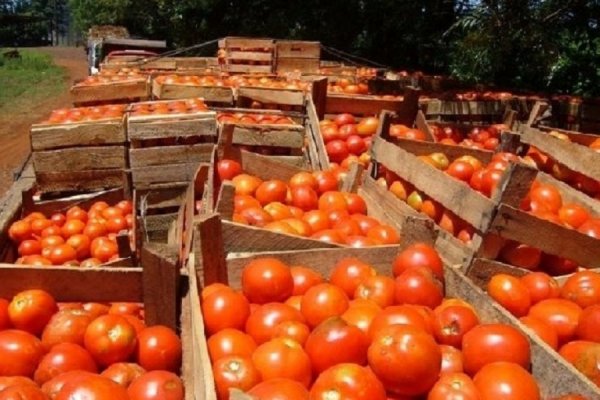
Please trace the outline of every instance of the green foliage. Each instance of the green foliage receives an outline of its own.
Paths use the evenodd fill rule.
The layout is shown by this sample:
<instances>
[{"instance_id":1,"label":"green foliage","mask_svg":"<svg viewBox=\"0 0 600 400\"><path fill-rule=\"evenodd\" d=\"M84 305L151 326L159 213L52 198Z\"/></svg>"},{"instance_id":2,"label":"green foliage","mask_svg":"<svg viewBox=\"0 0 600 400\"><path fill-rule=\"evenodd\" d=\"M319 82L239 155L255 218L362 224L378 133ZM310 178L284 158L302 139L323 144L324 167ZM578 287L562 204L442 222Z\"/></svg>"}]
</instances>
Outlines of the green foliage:
<instances>
[{"instance_id":1,"label":"green foliage","mask_svg":"<svg viewBox=\"0 0 600 400\"><path fill-rule=\"evenodd\" d=\"M92 25L124 25L126 13L130 6L132 0L69 0L69 5L76 28L85 33Z\"/></svg>"}]
</instances>

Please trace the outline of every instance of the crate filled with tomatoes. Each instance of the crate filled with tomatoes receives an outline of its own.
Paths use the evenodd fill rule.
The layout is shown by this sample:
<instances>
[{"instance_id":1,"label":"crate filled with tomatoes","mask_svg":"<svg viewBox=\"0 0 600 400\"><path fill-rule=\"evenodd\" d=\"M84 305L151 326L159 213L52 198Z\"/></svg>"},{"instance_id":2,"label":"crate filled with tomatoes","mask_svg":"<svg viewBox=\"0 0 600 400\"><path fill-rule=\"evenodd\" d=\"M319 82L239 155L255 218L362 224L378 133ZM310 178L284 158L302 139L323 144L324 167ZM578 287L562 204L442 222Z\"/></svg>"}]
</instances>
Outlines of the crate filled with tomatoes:
<instances>
[{"instance_id":1,"label":"crate filled with tomatoes","mask_svg":"<svg viewBox=\"0 0 600 400\"><path fill-rule=\"evenodd\" d=\"M261 39L238 37L227 37L219 40L219 46L218 57L223 64L224 69L228 72L235 73L271 73L274 71L275 59L275 40L271 39Z\"/></svg>"},{"instance_id":2,"label":"crate filled with tomatoes","mask_svg":"<svg viewBox=\"0 0 600 400\"><path fill-rule=\"evenodd\" d=\"M210 162L214 144L217 140L217 130L216 113L209 110L203 100L199 98L192 99L135 103L129 106L127 114L127 137L130 145L129 158L133 187L142 188L158 185L185 185L192 180L200 162Z\"/></svg>"},{"instance_id":3,"label":"crate filled with tomatoes","mask_svg":"<svg viewBox=\"0 0 600 400\"><path fill-rule=\"evenodd\" d=\"M209 104L214 105L231 106L234 102L234 82L227 77L220 77L214 73L210 73L202 75L196 75L188 73L176 74L173 73L169 74L163 74L154 76L152 80L152 95L154 99L161 100L166 100L192 98L197 97L202 98Z\"/></svg>"},{"instance_id":4,"label":"crate filled with tomatoes","mask_svg":"<svg viewBox=\"0 0 600 400\"><path fill-rule=\"evenodd\" d=\"M108 105L54 110L46 120L31 126L30 136L33 164L37 181L40 189L48 191L90 190L122 186L124 174L127 168L127 158L125 116L126 105Z\"/></svg>"},{"instance_id":5,"label":"crate filled with tomatoes","mask_svg":"<svg viewBox=\"0 0 600 400\"><path fill-rule=\"evenodd\" d=\"M120 71L114 71L108 70L92 76L89 76L75 83L70 90L74 105L78 106L89 105L96 105L116 103L127 103L133 101L141 101L148 100L150 95L150 80L148 75L144 73L132 70Z\"/></svg>"},{"instance_id":6,"label":"crate filled with tomatoes","mask_svg":"<svg viewBox=\"0 0 600 400\"><path fill-rule=\"evenodd\" d=\"M195 358L205 370L197 397L207 399L245 399L281 397L302 399L353 398L370 400L396 398L414 399L443 397L449 394L494 399L507 392L516 399L555 399L576 394L585 399L597 398L599 392L565 362L547 349L541 340L528 334L518 320L496 306L458 270L445 265L436 250L427 244L406 242L401 248L373 249L330 249L269 252L247 255L226 254L223 249L215 255L218 242L212 241L190 267L190 281Z\"/></svg>"}]
</instances>

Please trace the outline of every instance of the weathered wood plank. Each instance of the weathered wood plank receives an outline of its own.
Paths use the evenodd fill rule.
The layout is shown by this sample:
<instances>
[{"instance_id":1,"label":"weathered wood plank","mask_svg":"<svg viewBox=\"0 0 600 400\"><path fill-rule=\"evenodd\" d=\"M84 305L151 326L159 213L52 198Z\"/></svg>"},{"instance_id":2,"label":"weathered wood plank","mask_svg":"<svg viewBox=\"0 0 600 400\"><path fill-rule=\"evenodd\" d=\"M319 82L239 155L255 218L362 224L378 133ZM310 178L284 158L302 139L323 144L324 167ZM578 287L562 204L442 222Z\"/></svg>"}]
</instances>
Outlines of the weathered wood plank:
<instances>
[{"instance_id":1,"label":"weathered wood plank","mask_svg":"<svg viewBox=\"0 0 600 400\"><path fill-rule=\"evenodd\" d=\"M130 168L135 169L140 167L170 164L177 164L181 163L186 164L204 162L210 162L214 145L210 144L198 144L194 145L188 145L166 146L142 148L133 148L129 150L129 154Z\"/></svg>"},{"instance_id":2,"label":"weathered wood plank","mask_svg":"<svg viewBox=\"0 0 600 400\"><path fill-rule=\"evenodd\" d=\"M74 146L95 146L107 144L121 144L126 142L126 138L123 119L112 120L65 124L41 124L32 126L30 132L32 151L46 150Z\"/></svg>"},{"instance_id":3,"label":"weathered wood plank","mask_svg":"<svg viewBox=\"0 0 600 400\"><path fill-rule=\"evenodd\" d=\"M71 148L55 150L37 151L32 153L34 167L37 173L44 172L69 172L73 171L121 169L126 168L126 159L127 161L126 148L123 146L95 146L93 147L87 147Z\"/></svg>"}]
</instances>

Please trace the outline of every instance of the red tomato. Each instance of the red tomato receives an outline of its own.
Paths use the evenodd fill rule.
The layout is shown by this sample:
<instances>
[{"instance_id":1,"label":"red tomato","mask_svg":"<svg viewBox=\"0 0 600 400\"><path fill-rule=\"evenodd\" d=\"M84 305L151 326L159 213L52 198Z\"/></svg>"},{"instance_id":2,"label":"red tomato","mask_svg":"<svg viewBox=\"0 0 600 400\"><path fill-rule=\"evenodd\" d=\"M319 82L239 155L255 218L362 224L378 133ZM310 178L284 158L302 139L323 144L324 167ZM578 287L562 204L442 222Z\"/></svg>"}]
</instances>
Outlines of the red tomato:
<instances>
[{"instance_id":1,"label":"red tomato","mask_svg":"<svg viewBox=\"0 0 600 400\"><path fill-rule=\"evenodd\" d=\"M350 258L345 258L337 262L333 269L330 278L330 282L343 290L350 299L362 281L363 281L367 278L375 275L375 270L370 265L363 262L357 258L352 257Z\"/></svg>"},{"instance_id":2,"label":"red tomato","mask_svg":"<svg viewBox=\"0 0 600 400\"><path fill-rule=\"evenodd\" d=\"M318 193L322 194L328 191L337 190L338 186L338 181L335 176L331 171L317 171L313 173L316 179L317 183Z\"/></svg>"},{"instance_id":3,"label":"red tomato","mask_svg":"<svg viewBox=\"0 0 600 400\"><path fill-rule=\"evenodd\" d=\"M10 319L8 311L9 304L8 300L1 298L0 299L0 331L1 331L10 327Z\"/></svg>"},{"instance_id":4,"label":"red tomato","mask_svg":"<svg viewBox=\"0 0 600 400\"><path fill-rule=\"evenodd\" d=\"M245 266L242 272L242 289L244 294L251 303L262 304L273 302L282 302L292 295L294 288L294 281L288 265L275 258L259 258L252 261Z\"/></svg>"},{"instance_id":5,"label":"red tomato","mask_svg":"<svg viewBox=\"0 0 600 400\"><path fill-rule=\"evenodd\" d=\"M224 357L229 356L250 357L257 346L253 338L249 335L239 330L228 328L220 331L209 337L207 342L209 354L213 363L218 360Z\"/></svg>"},{"instance_id":6,"label":"red tomato","mask_svg":"<svg viewBox=\"0 0 600 400\"><path fill-rule=\"evenodd\" d=\"M61 374L42 385L42 391L47 394L50 399L55 400L62 389L66 384L88 379L95 380L99 375L88 372L82 371L71 371Z\"/></svg>"},{"instance_id":7,"label":"red tomato","mask_svg":"<svg viewBox=\"0 0 600 400\"><path fill-rule=\"evenodd\" d=\"M84 303L82 306L83 310L89 313L93 320L94 319L102 315L103 315L107 314L110 309L110 307L104 304L98 303Z\"/></svg>"},{"instance_id":8,"label":"red tomato","mask_svg":"<svg viewBox=\"0 0 600 400\"><path fill-rule=\"evenodd\" d=\"M40 241L33 239L29 239L22 241L18 248L18 253L20 256L24 256L41 254L42 248Z\"/></svg>"},{"instance_id":9,"label":"red tomato","mask_svg":"<svg viewBox=\"0 0 600 400\"><path fill-rule=\"evenodd\" d=\"M373 373L370 369L351 363L344 363L333 366L320 374L313 385L310 392L310 398L314 400L327 400L333 398L342 399L365 400L387 400L385 389L382 384Z\"/></svg>"},{"instance_id":10,"label":"red tomato","mask_svg":"<svg viewBox=\"0 0 600 400\"><path fill-rule=\"evenodd\" d=\"M417 396L426 394L433 386L438 378L441 366L441 351L432 336L417 327L405 325L393 325L383 329L376 334L368 350L368 359L369 365L375 374L381 381L387 390L400 395L409 396Z\"/></svg>"},{"instance_id":11,"label":"red tomato","mask_svg":"<svg viewBox=\"0 0 600 400\"><path fill-rule=\"evenodd\" d=\"M499 361L514 362L528 369L530 364L530 345L526 336L519 330L511 326L503 324L483 324L475 327L465 334L463 338L462 348L464 359L464 364L465 372L472 375L481 369L484 365Z\"/></svg>"},{"instance_id":12,"label":"red tomato","mask_svg":"<svg viewBox=\"0 0 600 400\"><path fill-rule=\"evenodd\" d=\"M290 191L291 197L291 205L299 208L304 211L314 210L318 208L318 196L316 191L311 187L307 185L301 185L293 187Z\"/></svg>"},{"instance_id":13,"label":"red tomato","mask_svg":"<svg viewBox=\"0 0 600 400\"><path fill-rule=\"evenodd\" d=\"M241 173L231 180L235 187L235 195L253 195L262 182L262 179L246 174Z\"/></svg>"},{"instance_id":14,"label":"red tomato","mask_svg":"<svg viewBox=\"0 0 600 400\"><path fill-rule=\"evenodd\" d=\"M517 317L521 317L527 314L531 305L531 300L529 291L519 278L506 274L497 274L492 277L487 286L487 290L490 296L511 313Z\"/></svg>"},{"instance_id":15,"label":"red tomato","mask_svg":"<svg viewBox=\"0 0 600 400\"><path fill-rule=\"evenodd\" d=\"M275 336L277 325L285 321L292 321L305 322L305 318L300 311L286 304L276 303L268 303L257 308L247 319L245 330L255 341L257 344L261 344L271 339Z\"/></svg>"},{"instance_id":16,"label":"red tomato","mask_svg":"<svg viewBox=\"0 0 600 400\"><path fill-rule=\"evenodd\" d=\"M400 275L404 270L420 266L424 266L431 270L437 278L443 282L444 277L443 272L443 263L436 250L428 244L422 243L416 243L408 247L395 257L393 264L393 272L394 276Z\"/></svg>"},{"instance_id":17,"label":"red tomato","mask_svg":"<svg viewBox=\"0 0 600 400\"><path fill-rule=\"evenodd\" d=\"M560 299L548 299L542 301L531 307L529 316L545 322L553 327L558 336L559 346L567 342L573 338L583 309L576 304L568 300Z\"/></svg>"},{"instance_id":18,"label":"red tomato","mask_svg":"<svg viewBox=\"0 0 600 400\"><path fill-rule=\"evenodd\" d=\"M349 301L344 291L340 288L331 284L323 283L310 288L304 295L301 302L301 311L308 325L313 328L328 318L335 316L340 316L345 312L349 305Z\"/></svg>"},{"instance_id":19,"label":"red tomato","mask_svg":"<svg viewBox=\"0 0 600 400\"><path fill-rule=\"evenodd\" d=\"M356 121L353 115L348 113L344 113L337 115L334 119L335 124L339 127L346 125L356 124Z\"/></svg>"},{"instance_id":20,"label":"red tomato","mask_svg":"<svg viewBox=\"0 0 600 400\"><path fill-rule=\"evenodd\" d=\"M373 320L380 312L381 308L369 300L365 300L368 304L351 304L347 310L340 317L350 325L355 326L368 336L370 327Z\"/></svg>"},{"instance_id":21,"label":"red tomato","mask_svg":"<svg viewBox=\"0 0 600 400\"><path fill-rule=\"evenodd\" d=\"M137 364L133 363L117 363L113 364L102 372L100 375L111 380L123 387L126 388L136 379L146 373L146 370Z\"/></svg>"},{"instance_id":22,"label":"red tomato","mask_svg":"<svg viewBox=\"0 0 600 400\"><path fill-rule=\"evenodd\" d=\"M173 330L165 326L155 325L157 326L148 327L141 331L137 337L137 361L143 368L149 371L156 370L165 370L175 372L179 370L181 364L182 352L182 347L181 340Z\"/></svg>"},{"instance_id":23,"label":"red tomato","mask_svg":"<svg viewBox=\"0 0 600 400\"><path fill-rule=\"evenodd\" d=\"M41 386L48 381L63 373L76 370L80 370L97 373L98 369L91 355L82 347L76 344L70 343L63 343L52 347L48 353L41 360L35 372L34 377L36 383Z\"/></svg>"},{"instance_id":24,"label":"red tomato","mask_svg":"<svg viewBox=\"0 0 600 400\"><path fill-rule=\"evenodd\" d=\"M579 271L568 278L561 289L561 297L574 302L583 308L600 303L600 274L593 271Z\"/></svg>"},{"instance_id":25,"label":"red tomato","mask_svg":"<svg viewBox=\"0 0 600 400\"><path fill-rule=\"evenodd\" d=\"M462 346L462 340L465 334L479 324L479 318L472 308L457 305L455 306L438 307L434 311L435 318L433 328L434 335L438 343L453 346L460 349Z\"/></svg>"},{"instance_id":26,"label":"red tomato","mask_svg":"<svg viewBox=\"0 0 600 400\"><path fill-rule=\"evenodd\" d=\"M319 209L326 212L335 211L343 211L348 209L348 204L345 196L340 192L333 191L329 191L322 194L319 199L318 203Z\"/></svg>"},{"instance_id":27,"label":"red tomato","mask_svg":"<svg viewBox=\"0 0 600 400\"><path fill-rule=\"evenodd\" d=\"M23 330L36 335L41 334L44 328L58 308L54 299L50 294L42 290L33 289L21 292L14 296L8 307L8 312L11 323L15 328Z\"/></svg>"},{"instance_id":28,"label":"red tomato","mask_svg":"<svg viewBox=\"0 0 600 400\"><path fill-rule=\"evenodd\" d=\"M285 321L276 325L274 332L274 338L285 338L292 339L299 343L303 347L310 333L310 328L305 324L301 322L297 321Z\"/></svg>"},{"instance_id":29,"label":"red tomato","mask_svg":"<svg viewBox=\"0 0 600 400\"><path fill-rule=\"evenodd\" d=\"M330 141L326 143L325 149L328 156L331 161L336 163L340 163L349 156L350 153L346 142L342 140L336 139Z\"/></svg>"},{"instance_id":30,"label":"red tomato","mask_svg":"<svg viewBox=\"0 0 600 400\"><path fill-rule=\"evenodd\" d=\"M226 328L243 329L250 314L250 305L244 294L231 290L219 290L206 296L202 302L202 309L206 330L209 336L221 330Z\"/></svg>"},{"instance_id":31,"label":"red tomato","mask_svg":"<svg viewBox=\"0 0 600 400\"><path fill-rule=\"evenodd\" d=\"M305 386L295 380L287 379L277 378L264 381L260 383L251 389L247 394L262 400L309 400L309 393Z\"/></svg>"},{"instance_id":32,"label":"red tomato","mask_svg":"<svg viewBox=\"0 0 600 400\"><path fill-rule=\"evenodd\" d=\"M367 349L369 345L369 341L367 335L357 327L349 324L341 318L337 317L332 317L319 324L310 334L305 345L305 349L311 361L313 370L316 374L320 374L327 369L337 364L344 363L352 363L361 365L365 365L367 361Z\"/></svg>"},{"instance_id":33,"label":"red tomato","mask_svg":"<svg viewBox=\"0 0 600 400\"><path fill-rule=\"evenodd\" d=\"M95 376L89 376L83 379L76 379L64 384L64 385L54 400L67 400L75 398L87 398L97 400L128 400L127 390L109 379L97 375Z\"/></svg>"},{"instance_id":34,"label":"red tomato","mask_svg":"<svg viewBox=\"0 0 600 400\"><path fill-rule=\"evenodd\" d=\"M0 376L19 376L32 377L37 366L44 353L43 347L40 341L34 336L26 332L17 330L5 330L0 332L0 359L3 363L0 363Z\"/></svg>"},{"instance_id":35,"label":"red tomato","mask_svg":"<svg viewBox=\"0 0 600 400\"><path fill-rule=\"evenodd\" d=\"M550 185L542 184L531 190L529 194L531 201L532 206L532 210L538 209L542 209L557 214L562 205L562 199L559 191L554 187Z\"/></svg>"},{"instance_id":36,"label":"red tomato","mask_svg":"<svg viewBox=\"0 0 600 400\"><path fill-rule=\"evenodd\" d=\"M472 380L468 375L458 372L460 373L453 373L443 374L430 391L427 398L429 400L450 400L454 399L467 400L480 400L479 392Z\"/></svg>"},{"instance_id":37,"label":"red tomato","mask_svg":"<svg viewBox=\"0 0 600 400\"><path fill-rule=\"evenodd\" d=\"M294 283L294 287L292 295L302 295L310 288L318 284L322 283L324 279L321 274L313 269L307 267L301 266L292 266L290 269Z\"/></svg>"},{"instance_id":38,"label":"red tomato","mask_svg":"<svg viewBox=\"0 0 600 400\"><path fill-rule=\"evenodd\" d=\"M525 285L529 293L532 305L546 299L559 297L560 293L560 288L556 280L544 272L531 272L520 278L521 282Z\"/></svg>"},{"instance_id":39,"label":"red tomato","mask_svg":"<svg viewBox=\"0 0 600 400\"><path fill-rule=\"evenodd\" d=\"M261 381L260 374L250 358L245 358L237 356L226 356L218 360L213 365L213 372L217 394L217 398L221 400L225 400L229 399L229 389L234 388L245 392L251 389Z\"/></svg>"},{"instance_id":40,"label":"red tomato","mask_svg":"<svg viewBox=\"0 0 600 400\"><path fill-rule=\"evenodd\" d=\"M363 138L350 132L346 140L346 143L348 150L351 154L358 155L362 154L368 150L367 144ZM340 133L345 132L344 128L340 129Z\"/></svg>"},{"instance_id":41,"label":"red tomato","mask_svg":"<svg viewBox=\"0 0 600 400\"><path fill-rule=\"evenodd\" d=\"M408 305L400 305L396 306L390 306L381 311L372 321L369 330L369 336L372 341L378 332L391 325L410 325L421 329L427 332L431 332L431 328L428 324L423 314L415 307Z\"/></svg>"},{"instance_id":42,"label":"red tomato","mask_svg":"<svg viewBox=\"0 0 600 400\"><path fill-rule=\"evenodd\" d=\"M285 338L275 338L258 346L252 356L252 360L263 381L271 379L280 378L292 379L299 382L308 388L312 380L311 362L309 357L300 344L293 340Z\"/></svg>"},{"instance_id":43,"label":"red tomato","mask_svg":"<svg viewBox=\"0 0 600 400\"><path fill-rule=\"evenodd\" d=\"M315 190L319 189L318 188L318 184L317 179L312 173L303 171L295 174L290 179L288 183L291 189L300 186L304 186L306 185L310 187Z\"/></svg>"},{"instance_id":44,"label":"red tomato","mask_svg":"<svg viewBox=\"0 0 600 400\"><path fill-rule=\"evenodd\" d=\"M93 320L87 328L84 337L84 341L85 347L90 353L98 365L105 367L113 363L127 361L134 352L136 347L136 332L132 325L123 317L119 315L104 315Z\"/></svg>"},{"instance_id":45,"label":"red tomato","mask_svg":"<svg viewBox=\"0 0 600 400\"><path fill-rule=\"evenodd\" d=\"M584 309L580 316L578 325L575 334L578 339L592 341L600 343L600 332L598 328L600 321L600 304L596 304L588 307Z\"/></svg>"},{"instance_id":46,"label":"red tomato","mask_svg":"<svg viewBox=\"0 0 600 400\"><path fill-rule=\"evenodd\" d=\"M442 356L441 370L440 374L442 375L448 373L462 373L464 370L463 356L461 351L456 348L452 346L444 345L440 345L440 349Z\"/></svg>"},{"instance_id":47,"label":"red tomato","mask_svg":"<svg viewBox=\"0 0 600 400\"><path fill-rule=\"evenodd\" d=\"M472 176L475 171L474 167L469 162L465 161L455 160L450 164L445 172L449 175L459 180L466 182L470 182Z\"/></svg>"},{"instance_id":48,"label":"red tomato","mask_svg":"<svg viewBox=\"0 0 600 400\"><path fill-rule=\"evenodd\" d=\"M376 242L377 244L384 245L399 244L401 239L396 229L389 225L384 224L380 224L369 229L367 233L367 238L369 238Z\"/></svg>"},{"instance_id":49,"label":"red tomato","mask_svg":"<svg viewBox=\"0 0 600 400\"><path fill-rule=\"evenodd\" d=\"M128 388L127 391L130 400L183 400L184 396L184 388L181 379L173 373L165 371L151 371L135 379Z\"/></svg>"},{"instance_id":50,"label":"red tomato","mask_svg":"<svg viewBox=\"0 0 600 400\"><path fill-rule=\"evenodd\" d=\"M35 386L29 385L28 384L22 385L17 384L0 391L0 400L18 400L22 399L31 400L47 400L47 397L42 390Z\"/></svg>"},{"instance_id":51,"label":"red tomato","mask_svg":"<svg viewBox=\"0 0 600 400\"><path fill-rule=\"evenodd\" d=\"M263 206L272 202L285 202L287 194L288 188L285 182L278 180L269 180L261 183L257 188L255 194L256 199L260 202Z\"/></svg>"},{"instance_id":52,"label":"red tomato","mask_svg":"<svg viewBox=\"0 0 600 400\"><path fill-rule=\"evenodd\" d=\"M569 203L571 204L563 204L561 208L558 211L558 216L561 222L565 225L569 227L574 229L578 229L582 225L591 217L587 210L583 207L577 204Z\"/></svg>"},{"instance_id":53,"label":"red tomato","mask_svg":"<svg viewBox=\"0 0 600 400\"><path fill-rule=\"evenodd\" d=\"M237 161L224 159L226 160L220 160L217 164L217 169L219 177L221 181L228 180L232 180L236 176L242 173L242 167Z\"/></svg>"},{"instance_id":54,"label":"red tomato","mask_svg":"<svg viewBox=\"0 0 600 400\"><path fill-rule=\"evenodd\" d=\"M391 277L375 275L373 276L368 276L364 279L362 279L360 284L356 288L354 292L353 298L358 299L365 299L373 301L378 305L383 308L393 305L395 300L395 296L394 292L395 288L395 282Z\"/></svg>"},{"instance_id":55,"label":"red tomato","mask_svg":"<svg viewBox=\"0 0 600 400\"><path fill-rule=\"evenodd\" d=\"M28 385L33 386L37 386L35 382L29 378L24 377L20 376L16 376L12 377L0 377L0 392L9 387L12 386L18 385L19 386Z\"/></svg>"},{"instance_id":56,"label":"red tomato","mask_svg":"<svg viewBox=\"0 0 600 400\"><path fill-rule=\"evenodd\" d=\"M529 316L524 317L520 318L521 323L522 323L530 329L541 339L545 342L551 347L555 350L558 350L558 336L556 332L553 327L546 322L537 319Z\"/></svg>"},{"instance_id":57,"label":"red tomato","mask_svg":"<svg viewBox=\"0 0 600 400\"><path fill-rule=\"evenodd\" d=\"M440 305L444 297L443 288L439 281L435 278L432 271L425 267L414 267L406 270L396 277L395 284L395 299L397 304L411 304L427 306L432 309Z\"/></svg>"},{"instance_id":58,"label":"red tomato","mask_svg":"<svg viewBox=\"0 0 600 400\"><path fill-rule=\"evenodd\" d=\"M480 395L481 400L539 400L541 396L537 382L529 372L520 365L508 362L495 362L486 365L475 375L473 381Z\"/></svg>"}]
</instances>

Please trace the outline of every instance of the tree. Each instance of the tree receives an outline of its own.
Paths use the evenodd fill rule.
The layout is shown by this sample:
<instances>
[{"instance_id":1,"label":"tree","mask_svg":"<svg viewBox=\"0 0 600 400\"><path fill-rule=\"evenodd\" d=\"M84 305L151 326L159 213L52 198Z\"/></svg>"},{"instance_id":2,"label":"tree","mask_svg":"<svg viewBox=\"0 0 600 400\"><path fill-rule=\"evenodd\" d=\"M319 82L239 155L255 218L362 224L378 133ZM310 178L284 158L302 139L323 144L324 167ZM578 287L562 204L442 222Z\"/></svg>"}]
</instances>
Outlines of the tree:
<instances>
[{"instance_id":1,"label":"tree","mask_svg":"<svg viewBox=\"0 0 600 400\"><path fill-rule=\"evenodd\" d=\"M76 28L85 33L92 25L123 25L130 0L69 0L69 7L71 11Z\"/></svg>"}]
</instances>

